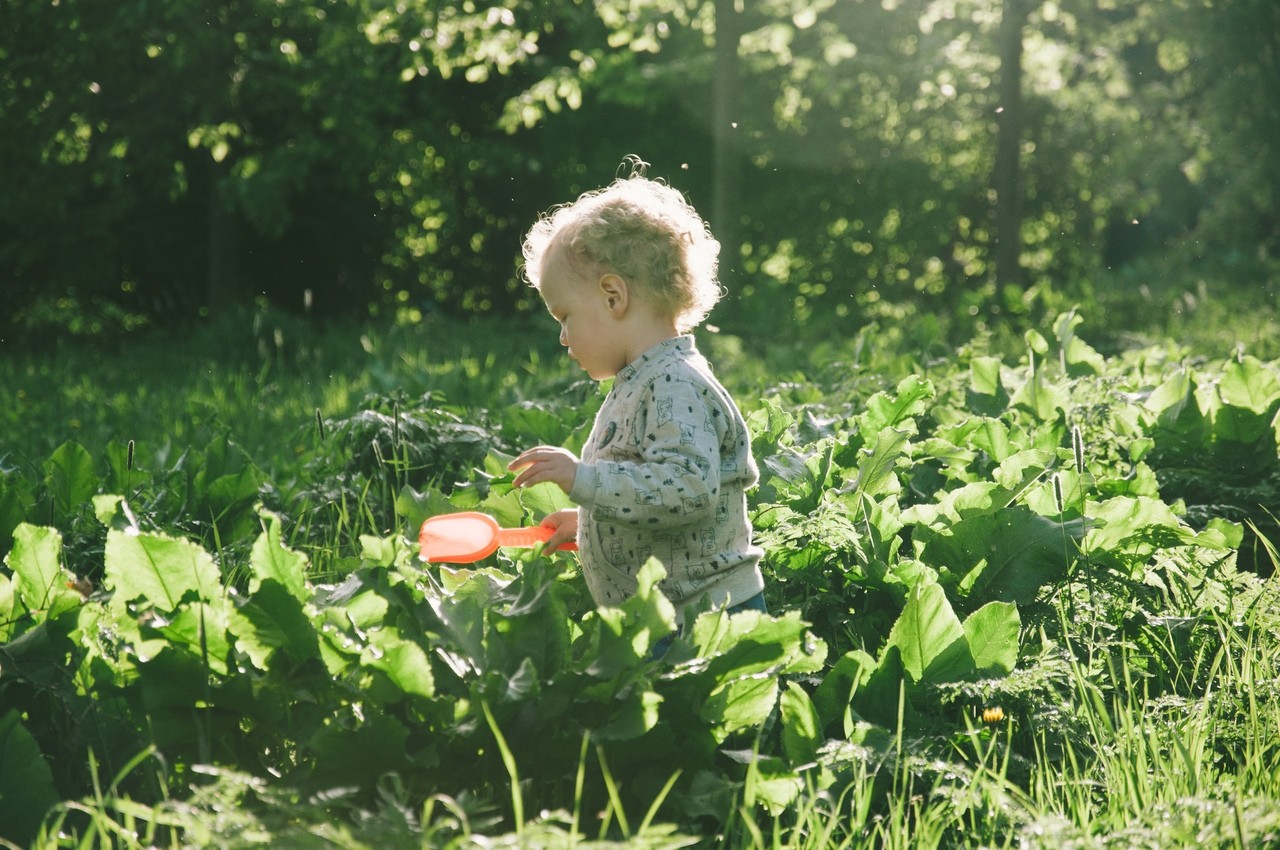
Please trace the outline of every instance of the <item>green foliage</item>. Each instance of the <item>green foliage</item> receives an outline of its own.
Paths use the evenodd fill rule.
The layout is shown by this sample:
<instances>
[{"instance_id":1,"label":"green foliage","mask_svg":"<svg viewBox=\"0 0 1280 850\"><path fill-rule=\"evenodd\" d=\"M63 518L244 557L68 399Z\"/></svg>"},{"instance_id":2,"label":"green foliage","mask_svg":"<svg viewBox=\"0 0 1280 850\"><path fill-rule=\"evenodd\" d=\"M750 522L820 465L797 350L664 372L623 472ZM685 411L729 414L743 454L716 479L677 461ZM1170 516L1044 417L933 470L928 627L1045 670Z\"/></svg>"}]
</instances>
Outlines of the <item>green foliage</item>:
<instances>
[{"instance_id":1,"label":"green foliage","mask_svg":"<svg viewBox=\"0 0 1280 850\"><path fill-rule=\"evenodd\" d=\"M772 326L781 317L813 327L864 321L937 323L923 338L962 340L975 328L996 328L1006 316L1041 318L1093 291L1150 323L1145 307L1181 308L1211 288L1275 294L1277 161L1274 51L1275 10L1264 0L1226 4L1140 0L1083 7L1007 1L1025 16L1021 260L1032 287L1000 290L993 279L991 200L1001 0L907 0L890 4L772 0L748 4L662 0L464 3L453 0L281 4L252 0L212 13L179 2L43 3L25 0L0 38L4 174L0 176L0 267L5 275L10 329L37 343L44 329L90 335L211 313L259 299L311 315L368 314L411 320L443 310L453 315L525 312L537 301L516 273L518 237L540 211L609 180L624 155L638 152L710 215L728 243L722 268L734 298L717 321L743 334ZM727 39L737 48L727 83L710 50ZM736 210L710 209L726 181L738 191ZM728 132L732 144L713 161L713 137ZM712 126L711 115L728 115L730 128Z\"/></svg>"},{"instance_id":2,"label":"green foliage","mask_svg":"<svg viewBox=\"0 0 1280 850\"><path fill-rule=\"evenodd\" d=\"M1255 568L1270 570L1270 564L1252 532L1259 529L1263 538L1274 539L1280 529L1273 508L1280 496L1280 449L1277 445L1275 424L1280 408L1280 375L1273 364L1265 364L1252 356L1242 355L1225 362L1215 380L1207 380L1188 364L1151 389L1145 401L1145 412L1153 424L1148 462L1155 470L1163 492L1170 501L1182 501L1190 521L1200 527L1216 516L1247 524L1251 538L1245 546Z\"/></svg>"},{"instance_id":3,"label":"green foliage","mask_svg":"<svg viewBox=\"0 0 1280 850\"><path fill-rule=\"evenodd\" d=\"M34 838L46 812L58 801L50 770L41 753L36 741L24 727L18 714L12 710L0 717L0 820L5 824L0 838L18 844L24 844Z\"/></svg>"},{"instance_id":4,"label":"green foliage","mask_svg":"<svg viewBox=\"0 0 1280 850\"><path fill-rule=\"evenodd\" d=\"M3 478L11 540L0 579L0 797L48 813L34 846L101 846L125 831L150 846L198 845L225 829L243 843L332 840L351 847L473 843L684 846L720 835L729 846L781 846L881 846L913 836L944 846L989 846L1012 836L1073 836L1135 822L1167 845L1191 817L1172 817L1183 799L1205 808L1205 827L1264 845L1274 833L1276 688L1275 583L1238 556L1246 531L1238 519L1169 489L1171 464L1192 456L1237 486L1275 469L1280 388L1274 364L1241 356L1213 366L1146 349L1105 360L1079 336L1073 312L1026 336L1021 357L998 358L976 343L945 362L899 374L830 348L824 382L780 382L747 412L763 480L749 498L767 577L768 614L691 610L662 659L652 649L675 629L676 613L658 590L662 565L642 564L638 594L617 608L595 608L572 555L504 551L468 568L421 564L412 542L423 517L461 509L486 511L505 525L528 525L567 503L553 487L514 490L505 467L511 451L550 432L571 446L600 399L562 381L492 380L493 405L439 403L435 395L358 395L350 410L301 421L278 455L254 458L226 427L161 464L145 465L117 441L95 451L71 440ZM34 815L18 825L23 841L40 827ZM1268 534L1260 534L1258 554L1275 561ZM1252 457L1255 471L1225 462Z\"/></svg>"}]
</instances>

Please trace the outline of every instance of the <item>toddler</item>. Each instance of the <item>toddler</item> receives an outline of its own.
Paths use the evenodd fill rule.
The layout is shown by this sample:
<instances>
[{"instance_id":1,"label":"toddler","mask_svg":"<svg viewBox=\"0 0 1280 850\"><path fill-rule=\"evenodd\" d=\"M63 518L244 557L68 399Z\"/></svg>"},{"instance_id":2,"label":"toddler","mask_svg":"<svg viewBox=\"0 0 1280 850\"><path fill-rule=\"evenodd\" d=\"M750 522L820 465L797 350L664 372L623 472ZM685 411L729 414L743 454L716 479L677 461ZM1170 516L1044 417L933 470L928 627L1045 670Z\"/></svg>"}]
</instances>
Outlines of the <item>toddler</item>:
<instances>
[{"instance_id":1,"label":"toddler","mask_svg":"<svg viewBox=\"0 0 1280 850\"><path fill-rule=\"evenodd\" d=\"M683 620L684 607L707 598L713 607L765 610L759 548L752 543L744 492L759 480L743 416L687 333L701 323L722 294L716 275L719 246L698 214L679 192L664 183L646 178L641 167L636 172L539 218L524 240L525 274L559 324L561 345L593 380L615 379L597 417L581 458L562 448L542 445L522 452L510 465L516 487L552 481L579 507L553 513L542 523L555 529L546 550L576 539L585 580L597 605L617 605L636 592L638 569L653 555L668 571L660 587Z\"/></svg>"}]
</instances>

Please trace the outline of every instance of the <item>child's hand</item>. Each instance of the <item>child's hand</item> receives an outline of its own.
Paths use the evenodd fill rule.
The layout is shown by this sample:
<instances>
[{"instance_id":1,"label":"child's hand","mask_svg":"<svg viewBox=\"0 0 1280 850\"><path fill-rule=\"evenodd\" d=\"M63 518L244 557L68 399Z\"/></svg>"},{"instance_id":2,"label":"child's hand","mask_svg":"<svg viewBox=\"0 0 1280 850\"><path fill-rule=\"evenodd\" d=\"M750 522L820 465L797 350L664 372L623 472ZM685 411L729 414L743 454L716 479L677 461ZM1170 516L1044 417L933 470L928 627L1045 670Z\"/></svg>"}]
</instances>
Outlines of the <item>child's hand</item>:
<instances>
[{"instance_id":1,"label":"child's hand","mask_svg":"<svg viewBox=\"0 0 1280 850\"><path fill-rule=\"evenodd\" d=\"M513 481L513 486L518 487L528 486L548 481L554 483L567 495L571 491L576 474L579 461L573 453L561 448L546 446L538 446L522 453L509 464L508 470L512 471L521 470Z\"/></svg>"},{"instance_id":2,"label":"child's hand","mask_svg":"<svg viewBox=\"0 0 1280 850\"><path fill-rule=\"evenodd\" d=\"M545 542L543 551L549 553L554 551L562 545L576 540L579 521L579 515L576 508L567 508L552 513L544 517L540 525L554 530L552 536Z\"/></svg>"}]
</instances>

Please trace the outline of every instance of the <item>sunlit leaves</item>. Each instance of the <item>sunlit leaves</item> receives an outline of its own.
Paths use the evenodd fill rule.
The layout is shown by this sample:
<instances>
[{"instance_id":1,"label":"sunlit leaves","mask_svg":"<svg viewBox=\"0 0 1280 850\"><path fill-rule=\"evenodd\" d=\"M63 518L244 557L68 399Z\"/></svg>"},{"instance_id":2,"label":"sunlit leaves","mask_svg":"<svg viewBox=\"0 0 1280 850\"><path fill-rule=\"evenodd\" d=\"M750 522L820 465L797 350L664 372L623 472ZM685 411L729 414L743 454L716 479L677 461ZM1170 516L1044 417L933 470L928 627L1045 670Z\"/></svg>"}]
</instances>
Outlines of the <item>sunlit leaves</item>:
<instances>
[{"instance_id":1,"label":"sunlit leaves","mask_svg":"<svg viewBox=\"0 0 1280 850\"><path fill-rule=\"evenodd\" d=\"M916 682L927 677L945 681L973 670L974 666L962 625L947 601L943 589L935 583L921 583L912 591L902 612L889 635L886 649L898 648L904 669Z\"/></svg>"},{"instance_id":2,"label":"sunlit leaves","mask_svg":"<svg viewBox=\"0 0 1280 850\"><path fill-rule=\"evenodd\" d=\"M69 441L58 448L44 464L45 484L52 498L55 517L64 519L71 516L79 507L89 501L95 491L96 479L92 467L92 460L87 451L77 443Z\"/></svg>"},{"instance_id":3,"label":"sunlit leaves","mask_svg":"<svg viewBox=\"0 0 1280 850\"><path fill-rule=\"evenodd\" d=\"M282 544L282 521L279 516L263 511L264 531L254 543L249 562L254 575L250 588L251 592L266 581L273 581L282 589L297 599L303 600L307 597L306 581L307 557L289 549Z\"/></svg>"},{"instance_id":4,"label":"sunlit leaves","mask_svg":"<svg viewBox=\"0 0 1280 850\"><path fill-rule=\"evenodd\" d=\"M214 599L221 596L221 576L211 556L195 543L161 534L133 534L112 530L108 532L105 560L105 583L119 595L121 601L141 600L164 614L175 612L186 599Z\"/></svg>"},{"instance_id":5,"label":"sunlit leaves","mask_svg":"<svg viewBox=\"0 0 1280 850\"><path fill-rule=\"evenodd\" d=\"M271 579L261 584L253 594L234 608L229 626L237 637L236 647L246 654L259 670L268 670L274 651L285 650L296 662L318 657L320 651L316 632L305 609L282 585Z\"/></svg>"},{"instance_id":6,"label":"sunlit leaves","mask_svg":"<svg viewBox=\"0 0 1280 850\"><path fill-rule=\"evenodd\" d=\"M35 526L23 523L15 529L12 549L5 560L15 579L12 588L13 594L26 610L39 615L40 620L52 619L80 604L80 594L72 588L72 574L62 565L62 537L55 529Z\"/></svg>"}]
</instances>

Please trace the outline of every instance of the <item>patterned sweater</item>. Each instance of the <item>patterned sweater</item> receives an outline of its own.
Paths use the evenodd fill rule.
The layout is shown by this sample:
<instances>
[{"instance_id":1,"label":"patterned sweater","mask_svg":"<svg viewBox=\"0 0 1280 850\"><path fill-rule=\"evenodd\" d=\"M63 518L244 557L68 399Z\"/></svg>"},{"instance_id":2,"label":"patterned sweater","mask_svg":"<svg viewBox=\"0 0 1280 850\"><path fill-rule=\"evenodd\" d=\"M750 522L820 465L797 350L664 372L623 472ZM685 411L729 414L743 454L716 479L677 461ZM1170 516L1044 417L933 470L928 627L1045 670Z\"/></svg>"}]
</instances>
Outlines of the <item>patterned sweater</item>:
<instances>
[{"instance_id":1,"label":"patterned sweater","mask_svg":"<svg viewBox=\"0 0 1280 850\"><path fill-rule=\"evenodd\" d=\"M579 507L578 543L585 579L597 605L617 605L635 593L637 571L651 555L661 561L668 574L660 586L681 616L684 607L707 595L715 608L741 603L764 589L759 563L763 551L752 544L744 492L758 481L758 470L750 452L750 438L742 415L688 335L657 344L620 371L594 422L569 496Z\"/></svg>"}]
</instances>

